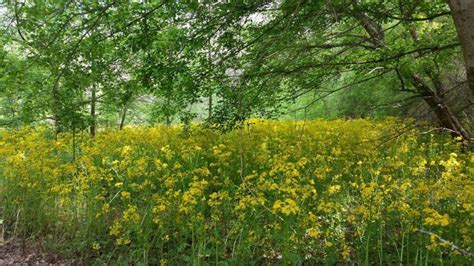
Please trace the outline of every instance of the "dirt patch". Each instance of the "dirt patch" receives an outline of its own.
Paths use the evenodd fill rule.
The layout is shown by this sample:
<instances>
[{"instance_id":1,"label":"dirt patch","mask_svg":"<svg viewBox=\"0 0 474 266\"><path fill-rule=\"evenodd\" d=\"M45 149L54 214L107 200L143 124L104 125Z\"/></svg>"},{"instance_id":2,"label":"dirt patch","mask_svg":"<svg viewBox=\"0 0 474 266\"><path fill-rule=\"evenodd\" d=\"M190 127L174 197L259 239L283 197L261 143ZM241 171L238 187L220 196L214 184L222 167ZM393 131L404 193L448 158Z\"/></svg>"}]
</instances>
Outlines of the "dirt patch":
<instances>
[{"instance_id":1,"label":"dirt patch","mask_svg":"<svg viewBox=\"0 0 474 266\"><path fill-rule=\"evenodd\" d=\"M46 254L43 250L39 241L23 241L19 239L15 239L3 244L0 243L0 265L26 264L31 265L69 265L68 261L61 260L54 256L50 254Z\"/></svg>"}]
</instances>

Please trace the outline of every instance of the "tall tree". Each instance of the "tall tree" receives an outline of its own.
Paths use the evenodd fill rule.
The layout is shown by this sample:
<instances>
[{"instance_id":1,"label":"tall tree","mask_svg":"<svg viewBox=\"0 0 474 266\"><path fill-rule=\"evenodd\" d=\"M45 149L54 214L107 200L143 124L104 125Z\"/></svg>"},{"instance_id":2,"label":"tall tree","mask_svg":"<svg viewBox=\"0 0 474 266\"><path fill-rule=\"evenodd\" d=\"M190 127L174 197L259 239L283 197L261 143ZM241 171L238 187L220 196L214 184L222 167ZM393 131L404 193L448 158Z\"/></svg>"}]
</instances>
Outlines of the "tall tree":
<instances>
[{"instance_id":1,"label":"tall tree","mask_svg":"<svg viewBox=\"0 0 474 266\"><path fill-rule=\"evenodd\" d=\"M449 6L451 10L454 22L458 35L464 57L466 72L467 80L471 91L474 96L474 0L449 0Z\"/></svg>"}]
</instances>

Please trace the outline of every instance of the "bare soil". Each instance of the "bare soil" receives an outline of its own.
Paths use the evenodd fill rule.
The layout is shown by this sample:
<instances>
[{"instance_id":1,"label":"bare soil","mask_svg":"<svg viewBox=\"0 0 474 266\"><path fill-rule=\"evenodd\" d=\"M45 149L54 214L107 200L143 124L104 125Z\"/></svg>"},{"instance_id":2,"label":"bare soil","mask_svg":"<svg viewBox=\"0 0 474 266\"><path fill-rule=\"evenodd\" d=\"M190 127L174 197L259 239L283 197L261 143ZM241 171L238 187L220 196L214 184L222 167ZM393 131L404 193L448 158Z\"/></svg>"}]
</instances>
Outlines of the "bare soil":
<instances>
[{"instance_id":1,"label":"bare soil","mask_svg":"<svg viewBox=\"0 0 474 266\"><path fill-rule=\"evenodd\" d=\"M15 239L9 241L5 243L0 243L0 265L71 265L67 261L61 260L52 254L46 254L43 250L40 241L24 241L20 239Z\"/></svg>"}]
</instances>

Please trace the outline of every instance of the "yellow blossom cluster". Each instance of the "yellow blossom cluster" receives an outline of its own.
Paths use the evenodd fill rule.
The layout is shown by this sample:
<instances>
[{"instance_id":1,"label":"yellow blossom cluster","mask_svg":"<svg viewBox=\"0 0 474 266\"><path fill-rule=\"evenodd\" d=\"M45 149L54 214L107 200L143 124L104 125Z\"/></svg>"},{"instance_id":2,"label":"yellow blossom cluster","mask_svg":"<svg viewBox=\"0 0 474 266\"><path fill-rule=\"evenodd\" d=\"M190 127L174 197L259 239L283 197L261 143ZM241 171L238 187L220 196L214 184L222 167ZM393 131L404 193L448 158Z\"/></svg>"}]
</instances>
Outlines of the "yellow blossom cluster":
<instances>
[{"instance_id":1,"label":"yellow blossom cluster","mask_svg":"<svg viewBox=\"0 0 474 266\"><path fill-rule=\"evenodd\" d=\"M127 254L135 260L156 264L165 261L171 264L234 264L239 261L268 265L281 260L286 263L333 264L351 262L358 264L437 264L441 258L450 260L447 264L469 264L469 258L451 245L468 252L473 249L474 207L474 155L448 136L424 134L415 129L402 130L409 121L387 118L381 120L287 121L254 120L245 122L241 128L223 134L197 125L185 132L178 126L134 127L119 131L107 130L100 132L91 140L85 133L56 135L46 128L29 128L0 131L0 185L6 230L27 236L45 236L76 248L76 253L86 257L109 256L118 260ZM419 230L447 239L442 243Z\"/></svg>"}]
</instances>

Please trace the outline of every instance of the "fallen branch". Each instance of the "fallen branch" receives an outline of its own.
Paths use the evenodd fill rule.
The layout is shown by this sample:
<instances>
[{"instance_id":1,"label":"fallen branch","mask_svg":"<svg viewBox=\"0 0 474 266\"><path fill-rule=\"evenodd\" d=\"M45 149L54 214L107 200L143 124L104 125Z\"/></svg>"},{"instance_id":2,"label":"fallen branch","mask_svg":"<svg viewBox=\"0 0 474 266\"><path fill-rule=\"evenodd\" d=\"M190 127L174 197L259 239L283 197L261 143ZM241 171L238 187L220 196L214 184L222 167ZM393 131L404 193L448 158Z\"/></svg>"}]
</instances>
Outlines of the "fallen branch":
<instances>
[{"instance_id":1,"label":"fallen branch","mask_svg":"<svg viewBox=\"0 0 474 266\"><path fill-rule=\"evenodd\" d=\"M463 249L449 241L444 239L438 235L434 233L427 231L423 229L417 229L418 232L432 236L439 240L439 241L448 245L454 250L458 251L459 252L463 255L472 259L474 259L474 254L470 252L467 250Z\"/></svg>"}]
</instances>

